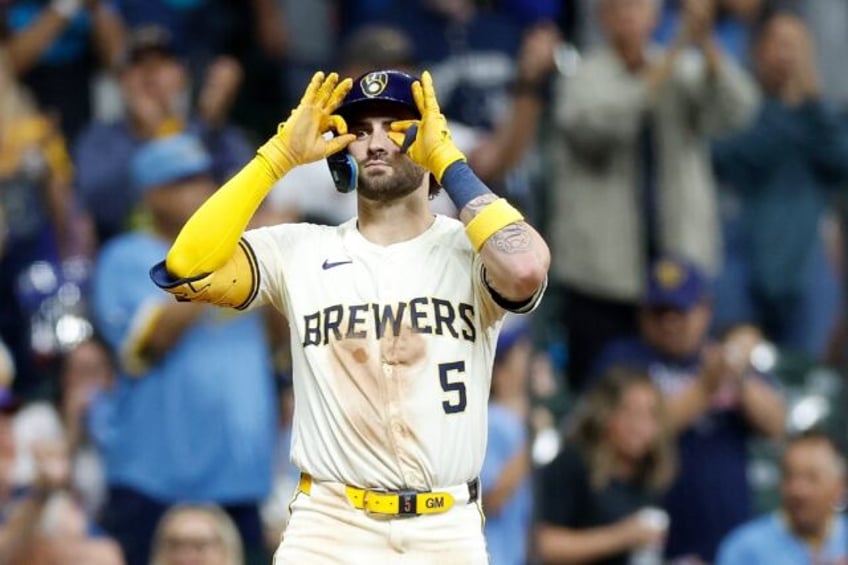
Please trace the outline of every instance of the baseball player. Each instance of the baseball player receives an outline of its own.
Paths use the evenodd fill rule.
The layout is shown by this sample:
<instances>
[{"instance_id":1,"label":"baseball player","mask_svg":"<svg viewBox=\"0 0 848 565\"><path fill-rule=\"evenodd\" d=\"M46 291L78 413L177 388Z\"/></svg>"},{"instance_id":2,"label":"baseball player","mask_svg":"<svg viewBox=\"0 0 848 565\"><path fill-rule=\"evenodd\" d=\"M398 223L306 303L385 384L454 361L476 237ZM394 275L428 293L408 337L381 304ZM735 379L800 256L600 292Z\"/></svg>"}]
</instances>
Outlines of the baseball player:
<instances>
[{"instance_id":1,"label":"baseball player","mask_svg":"<svg viewBox=\"0 0 848 565\"><path fill-rule=\"evenodd\" d=\"M486 417L491 369L500 322L506 311L529 312L539 303L546 281L550 252L541 237L506 200L497 197L474 175L453 143L427 71L418 79L397 71L373 71L353 81L317 72L296 109L246 167L208 199L186 224L164 260L150 271L155 282L181 300L203 301L244 310L270 302L286 316L291 326L295 405L291 457L302 473L275 563L487 563L478 477L486 445ZM339 191L356 191L359 216L337 227L289 224L242 232L272 184L294 167L326 157ZM461 221L431 213L427 197L443 187L461 212Z\"/></svg>"}]
</instances>

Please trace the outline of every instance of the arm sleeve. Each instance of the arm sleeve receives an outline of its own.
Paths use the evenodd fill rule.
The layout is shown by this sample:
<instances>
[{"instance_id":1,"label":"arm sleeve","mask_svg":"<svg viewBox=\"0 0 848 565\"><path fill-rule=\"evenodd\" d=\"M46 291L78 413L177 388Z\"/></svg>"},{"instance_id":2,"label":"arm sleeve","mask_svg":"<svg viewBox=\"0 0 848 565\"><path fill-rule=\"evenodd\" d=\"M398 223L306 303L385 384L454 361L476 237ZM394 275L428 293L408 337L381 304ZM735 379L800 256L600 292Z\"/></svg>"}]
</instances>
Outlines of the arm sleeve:
<instances>
[{"instance_id":1,"label":"arm sleeve","mask_svg":"<svg viewBox=\"0 0 848 565\"><path fill-rule=\"evenodd\" d=\"M182 229L166 257L166 268L171 277L188 279L211 273L225 264L235 253L242 234L253 215L277 179L269 163L261 155L257 155L239 172L206 201L192 216Z\"/></svg>"}]
</instances>

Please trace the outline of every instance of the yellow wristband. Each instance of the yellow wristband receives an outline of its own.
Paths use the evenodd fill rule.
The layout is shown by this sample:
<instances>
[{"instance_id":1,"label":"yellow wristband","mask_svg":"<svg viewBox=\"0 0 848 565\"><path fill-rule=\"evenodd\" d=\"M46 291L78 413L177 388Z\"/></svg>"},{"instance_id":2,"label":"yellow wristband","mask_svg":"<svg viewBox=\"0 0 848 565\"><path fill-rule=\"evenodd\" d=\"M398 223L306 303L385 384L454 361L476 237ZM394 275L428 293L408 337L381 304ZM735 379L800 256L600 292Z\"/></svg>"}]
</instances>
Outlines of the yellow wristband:
<instances>
[{"instance_id":1,"label":"yellow wristband","mask_svg":"<svg viewBox=\"0 0 848 565\"><path fill-rule=\"evenodd\" d=\"M524 216L505 199L499 198L484 208L466 225L466 233L475 251L479 252L487 240L498 231L509 225L523 220Z\"/></svg>"}]
</instances>

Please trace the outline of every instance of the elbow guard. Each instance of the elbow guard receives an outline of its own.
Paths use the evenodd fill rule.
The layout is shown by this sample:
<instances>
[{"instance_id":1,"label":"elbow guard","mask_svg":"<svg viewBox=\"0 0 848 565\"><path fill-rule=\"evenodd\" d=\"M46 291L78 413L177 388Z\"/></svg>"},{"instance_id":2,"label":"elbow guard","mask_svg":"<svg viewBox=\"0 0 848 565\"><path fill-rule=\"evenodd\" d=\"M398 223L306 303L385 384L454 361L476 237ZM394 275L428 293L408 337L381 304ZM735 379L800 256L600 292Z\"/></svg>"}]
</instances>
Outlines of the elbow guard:
<instances>
[{"instance_id":1,"label":"elbow guard","mask_svg":"<svg viewBox=\"0 0 848 565\"><path fill-rule=\"evenodd\" d=\"M174 279L167 270L164 261L157 264L150 271L151 278L156 285L175 296L178 301L201 302L242 310L248 307L257 294L259 286L259 274L258 265L254 254L247 242L242 239L238 244L236 251L231 258L215 271L188 278Z\"/></svg>"}]
</instances>

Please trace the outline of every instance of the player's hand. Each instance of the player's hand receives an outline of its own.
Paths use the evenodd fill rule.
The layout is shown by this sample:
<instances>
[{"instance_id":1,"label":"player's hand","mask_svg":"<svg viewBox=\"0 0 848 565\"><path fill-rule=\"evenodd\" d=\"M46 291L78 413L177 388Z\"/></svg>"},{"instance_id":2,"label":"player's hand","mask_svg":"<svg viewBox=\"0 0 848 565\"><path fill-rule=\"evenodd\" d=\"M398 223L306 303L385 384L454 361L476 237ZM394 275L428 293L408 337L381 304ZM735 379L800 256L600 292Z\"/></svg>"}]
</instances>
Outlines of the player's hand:
<instances>
[{"instance_id":1,"label":"player's hand","mask_svg":"<svg viewBox=\"0 0 848 565\"><path fill-rule=\"evenodd\" d=\"M414 162L432 172L440 183L446 169L453 163L467 159L452 141L446 118L441 112L436 96L431 76L428 71L424 71L420 81L413 82L412 89L413 97L422 117L418 120L406 120L393 122L389 134L393 141L402 147Z\"/></svg>"},{"instance_id":2,"label":"player's hand","mask_svg":"<svg viewBox=\"0 0 848 565\"><path fill-rule=\"evenodd\" d=\"M337 73L331 73L326 76L320 71L315 73L299 104L292 112L288 119L279 125L277 133L259 149L258 153L267 159L277 176L281 176L296 166L322 159L345 148L356 136L347 133L347 125L342 117L332 113L339 105L352 86L351 78L340 82ZM332 130L338 135L330 139L325 139L324 134Z\"/></svg>"}]
</instances>

